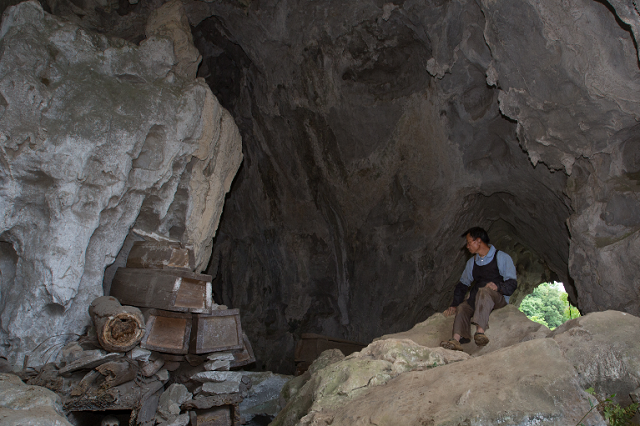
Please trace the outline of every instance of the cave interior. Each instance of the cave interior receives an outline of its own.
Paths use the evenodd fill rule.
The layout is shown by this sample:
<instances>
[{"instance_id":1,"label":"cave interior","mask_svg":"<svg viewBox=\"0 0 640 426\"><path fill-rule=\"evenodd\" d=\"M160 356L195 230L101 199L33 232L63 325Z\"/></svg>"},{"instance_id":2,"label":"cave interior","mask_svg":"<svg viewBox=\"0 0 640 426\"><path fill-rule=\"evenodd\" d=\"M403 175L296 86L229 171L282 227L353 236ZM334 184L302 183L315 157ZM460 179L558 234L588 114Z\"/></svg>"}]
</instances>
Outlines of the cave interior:
<instances>
[{"instance_id":1,"label":"cave interior","mask_svg":"<svg viewBox=\"0 0 640 426\"><path fill-rule=\"evenodd\" d=\"M208 258L198 271L213 276L214 302L241 310L243 326L255 349L258 369L292 373L294 348L302 333L316 333L367 344L381 335L405 330L448 307L468 255L461 233L474 225L486 228L494 245L514 258L519 286L510 303L517 304L541 282L562 281L571 301L583 313L613 309L640 315L640 126L640 74L637 45L640 17L629 1L597 0L532 1L526 0L361 0L350 2L331 0L182 0L194 45L201 57L195 71L234 120L242 140L242 162L230 186ZM164 2L160 0L40 0L44 10L91 32L139 46L145 38L145 22ZM8 326L10 295L25 252L15 228L3 227L1 237L3 348L11 352L11 336L21 332ZM176 200L169 210L170 219L158 220L157 206L148 198L133 214L137 226L180 239L186 229ZM95 272L107 290L119 257L114 257ZM34 170L31 177L43 190L30 193L35 205L46 198L46 175ZM64 317L70 304L48 302L44 316ZM156 126L152 137L162 140L164 129ZM112 242L123 257L122 240ZM136 161L158 162L152 154Z\"/></svg>"}]
</instances>

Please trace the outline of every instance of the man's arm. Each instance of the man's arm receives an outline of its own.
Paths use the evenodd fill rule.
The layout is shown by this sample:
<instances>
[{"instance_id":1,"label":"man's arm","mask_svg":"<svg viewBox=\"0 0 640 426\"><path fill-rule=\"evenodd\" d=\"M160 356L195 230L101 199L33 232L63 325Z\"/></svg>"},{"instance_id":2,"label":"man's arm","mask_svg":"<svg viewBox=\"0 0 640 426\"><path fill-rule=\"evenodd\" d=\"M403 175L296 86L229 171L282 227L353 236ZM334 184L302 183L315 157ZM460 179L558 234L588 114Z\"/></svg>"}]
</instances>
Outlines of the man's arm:
<instances>
[{"instance_id":1,"label":"man's arm","mask_svg":"<svg viewBox=\"0 0 640 426\"><path fill-rule=\"evenodd\" d=\"M468 286L461 282L460 283L459 281L454 290L454 294L453 301L451 305L451 307L456 307L465 300L464 299L464 298L469 288Z\"/></svg>"},{"instance_id":2,"label":"man's arm","mask_svg":"<svg viewBox=\"0 0 640 426\"><path fill-rule=\"evenodd\" d=\"M474 258L473 257L467 261L465 268L459 281L454 290L454 295L452 303L450 307L444 312L445 316L448 316L456 313L458 305L464 301L464 298L473 280L472 274Z\"/></svg>"},{"instance_id":3,"label":"man's arm","mask_svg":"<svg viewBox=\"0 0 640 426\"><path fill-rule=\"evenodd\" d=\"M504 282L496 284L499 292L505 296L509 296L513 294L517 287L517 280L515 267L511 257L506 253L501 251L497 253L497 264L499 272L503 278Z\"/></svg>"}]
</instances>

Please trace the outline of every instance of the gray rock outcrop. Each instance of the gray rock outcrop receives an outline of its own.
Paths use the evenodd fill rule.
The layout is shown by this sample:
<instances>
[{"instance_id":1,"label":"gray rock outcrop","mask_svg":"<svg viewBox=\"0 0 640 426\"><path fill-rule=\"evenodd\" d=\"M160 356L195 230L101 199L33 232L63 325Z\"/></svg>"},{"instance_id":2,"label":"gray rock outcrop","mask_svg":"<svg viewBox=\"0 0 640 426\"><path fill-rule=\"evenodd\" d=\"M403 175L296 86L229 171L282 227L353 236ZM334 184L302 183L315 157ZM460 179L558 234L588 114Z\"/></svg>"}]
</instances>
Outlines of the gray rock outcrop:
<instances>
[{"instance_id":1,"label":"gray rock outcrop","mask_svg":"<svg viewBox=\"0 0 640 426\"><path fill-rule=\"evenodd\" d=\"M487 228L497 247L513 256L521 288L512 301L517 303L541 281L563 281L572 301L585 313L609 308L639 314L638 270L638 161L639 71L635 36L639 16L630 1L480 1L388 2L301 2L295 8L274 2L208 5L194 0L184 3L194 29L194 41L203 54L202 74L213 87L223 81L220 97L239 119L249 161L239 174L229 199L229 215L223 219L209 272L216 277L225 304L250 312L243 320L263 362L272 370L291 371L292 359L281 359L282 347L291 355L299 333L312 332L363 342L407 328L448 306L466 259L459 233L476 224Z\"/></svg>"},{"instance_id":2,"label":"gray rock outcrop","mask_svg":"<svg viewBox=\"0 0 640 426\"><path fill-rule=\"evenodd\" d=\"M57 394L43 387L26 385L16 376L12 374L0 374L0 426L19 426L23 425L36 426L73 426L67 420L63 413L60 398Z\"/></svg>"},{"instance_id":3,"label":"gray rock outcrop","mask_svg":"<svg viewBox=\"0 0 640 426\"><path fill-rule=\"evenodd\" d=\"M240 137L233 120L217 101L204 81L171 72L177 62L172 38L152 36L137 45L91 32L45 13L39 3L31 1L6 10L0 32L0 234L2 241L2 281L0 305L2 352L18 364L27 353L32 364L45 363L64 342L83 330L89 322L87 308L92 299L103 294L104 268L114 262L131 227L193 245L199 270L206 268L225 195L242 158Z\"/></svg>"},{"instance_id":4,"label":"gray rock outcrop","mask_svg":"<svg viewBox=\"0 0 640 426\"><path fill-rule=\"evenodd\" d=\"M436 314L408 331L383 337L360 352L345 358L332 357L328 350L311 367L305 383L292 385L283 395L288 403L273 423L278 426L294 425L415 424L519 424L572 425L581 421L585 425L604 425L605 421L595 409L582 420L596 400L584 391L592 386L600 401L616 393L615 402L627 407L640 384L639 348L637 342L640 326L640 318L617 311L594 313L570 321L553 331L530 321L512 306L491 313L488 347L478 348L472 343L465 345L465 353L439 349L439 337L450 338L452 319ZM428 353L436 355L437 350L449 362L409 362L398 354L412 353L415 360ZM390 373L395 369L383 366L389 361L403 367L394 374Z\"/></svg>"},{"instance_id":5,"label":"gray rock outcrop","mask_svg":"<svg viewBox=\"0 0 640 426\"><path fill-rule=\"evenodd\" d=\"M622 310L636 315L640 314L638 287L632 284L640 271L627 265L637 265L640 246L640 200L637 174L640 170L638 159L637 124L640 114L640 70L638 66L637 39L638 11L631 8L631 2L610 1L612 9L633 31L618 23L603 3L579 0L566 2L508 1L482 1L484 15L496 18L487 20L484 35L492 54L488 83L498 86L500 110L518 123L518 138L534 166L540 161L553 170L561 170L570 177L565 190L571 200L572 213L568 221L570 234L569 271L577 290L577 305L585 312L607 309ZM506 33L526 21L528 30L506 37Z\"/></svg>"}]
</instances>

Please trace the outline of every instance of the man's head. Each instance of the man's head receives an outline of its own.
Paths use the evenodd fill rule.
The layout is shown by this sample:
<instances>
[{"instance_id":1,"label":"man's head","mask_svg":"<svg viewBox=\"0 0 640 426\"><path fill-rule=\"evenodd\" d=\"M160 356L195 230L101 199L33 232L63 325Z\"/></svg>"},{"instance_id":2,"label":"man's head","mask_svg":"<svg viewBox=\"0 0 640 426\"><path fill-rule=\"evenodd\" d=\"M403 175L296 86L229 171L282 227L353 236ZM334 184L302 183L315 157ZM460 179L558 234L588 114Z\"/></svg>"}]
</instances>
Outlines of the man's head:
<instances>
[{"instance_id":1,"label":"man's head","mask_svg":"<svg viewBox=\"0 0 640 426\"><path fill-rule=\"evenodd\" d=\"M489 237L487 233L483 228L477 227L473 227L468 230L464 233L461 236L466 238L467 242L467 248L471 254L475 254L480 252L481 256L490 243Z\"/></svg>"}]
</instances>

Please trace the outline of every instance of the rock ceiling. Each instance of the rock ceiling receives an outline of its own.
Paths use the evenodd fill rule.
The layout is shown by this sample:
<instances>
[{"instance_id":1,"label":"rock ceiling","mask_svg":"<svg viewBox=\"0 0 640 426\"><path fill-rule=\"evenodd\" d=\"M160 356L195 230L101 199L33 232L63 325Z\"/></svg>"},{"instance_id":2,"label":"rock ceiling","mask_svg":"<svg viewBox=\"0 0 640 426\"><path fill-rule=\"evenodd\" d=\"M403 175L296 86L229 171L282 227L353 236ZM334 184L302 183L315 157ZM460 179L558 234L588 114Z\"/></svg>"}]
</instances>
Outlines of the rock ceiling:
<instances>
[{"instance_id":1,"label":"rock ceiling","mask_svg":"<svg viewBox=\"0 0 640 426\"><path fill-rule=\"evenodd\" d=\"M561 280L582 312L616 309L640 315L638 276L640 272L640 127L640 72L636 47L640 17L630 0L515 0L329 1L204 1L184 0L184 6L202 62L197 72L235 120L242 137L244 158L226 200L207 273L213 275L217 302L241 309L244 325L265 368L290 371L295 340L303 332L314 332L364 342L386 333L402 331L448 305L466 257L460 233L472 225L486 226L495 245L513 255L519 273L520 299L538 283L552 279ZM137 3L50 0L44 8L84 28L137 43L145 39L145 22L162 1Z\"/></svg>"}]
</instances>

